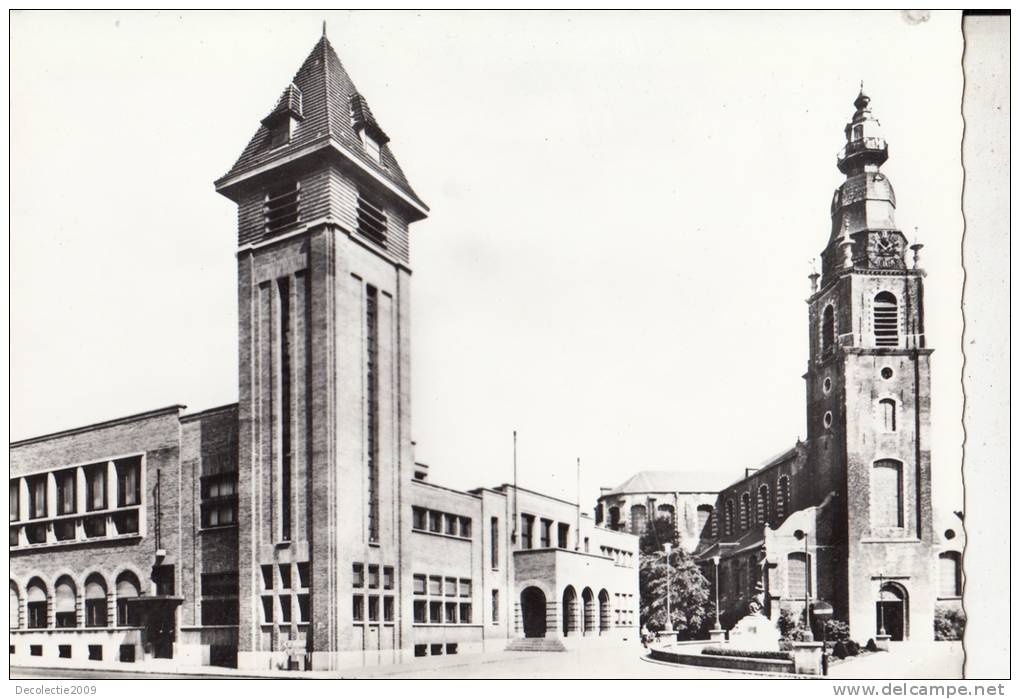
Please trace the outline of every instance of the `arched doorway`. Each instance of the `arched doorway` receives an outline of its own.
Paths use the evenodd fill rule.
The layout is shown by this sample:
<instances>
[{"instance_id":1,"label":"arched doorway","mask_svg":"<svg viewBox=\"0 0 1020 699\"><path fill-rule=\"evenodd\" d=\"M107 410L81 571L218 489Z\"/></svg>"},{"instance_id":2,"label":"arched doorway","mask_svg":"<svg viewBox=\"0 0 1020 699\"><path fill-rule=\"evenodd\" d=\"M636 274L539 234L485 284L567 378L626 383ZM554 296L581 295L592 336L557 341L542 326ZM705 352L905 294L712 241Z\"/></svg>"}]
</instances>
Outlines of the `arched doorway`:
<instances>
[{"instance_id":1,"label":"arched doorway","mask_svg":"<svg viewBox=\"0 0 1020 699\"><path fill-rule=\"evenodd\" d=\"M891 641L904 641L908 635L908 597L905 589L897 583L887 582L881 586L876 604L876 629L880 635L884 627L885 634L889 635Z\"/></svg>"},{"instance_id":2,"label":"arched doorway","mask_svg":"<svg viewBox=\"0 0 1020 699\"><path fill-rule=\"evenodd\" d=\"M599 636L608 633L610 625L610 602L609 593L604 589L600 591L598 598L599 608Z\"/></svg>"},{"instance_id":3,"label":"arched doorway","mask_svg":"<svg viewBox=\"0 0 1020 699\"><path fill-rule=\"evenodd\" d=\"M568 636L577 632L577 597L575 589L569 585L564 590L562 600L562 630L564 636Z\"/></svg>"},{"instance_id":4,"label":"arched doorway","mask_svg":"<svg viewBox=\"0 0 1020 699\"><path fill-rule=\"evenodd\" d=\"M595 618L594 595L591 589L586 587L582 592L583 614L583 635L591 635L595 629Z\"/></svg>"},{"instance_id":5,"label":"arched doorway","mask_svg":"<svg viewBox=\"0 0 1020 699\"><path fill-rule=\"evenodd\" d=\"M532 586L523 590L521 594L521 608L524 637L529 638L543 638L546 633L546 597L540 588Z\"/></svg>"}]
</instances>

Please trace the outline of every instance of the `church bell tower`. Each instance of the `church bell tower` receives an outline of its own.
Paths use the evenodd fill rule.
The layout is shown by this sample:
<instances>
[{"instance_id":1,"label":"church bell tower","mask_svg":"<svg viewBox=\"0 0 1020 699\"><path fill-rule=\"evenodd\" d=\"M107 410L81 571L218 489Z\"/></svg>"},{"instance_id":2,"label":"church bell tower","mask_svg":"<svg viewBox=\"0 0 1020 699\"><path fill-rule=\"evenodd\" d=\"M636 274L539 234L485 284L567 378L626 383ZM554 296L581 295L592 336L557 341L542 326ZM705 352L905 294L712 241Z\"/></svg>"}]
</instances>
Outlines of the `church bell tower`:
<instances>
[{"instance_id":1,"label":"church bell tower","mask_svg":"<svg viewBox=\"0 0 1020 699\"><path fill-rule=\"evenodd\" d=\"M834 571L834 579L847 581L845 589L837 589L837 615L846 614L854 638L875 636L883 625L890 636L930 638L933 608L930 443L930 349L925 346L923 272L919 265L920 244L910 246L895 220L896 198L888 177L880 169L889 157L888 145L863 87L854 102L855 112L845 127L845 145L837 156L837 166L846 179L835 191L831 204L831 232L822 256L821 285L812 274L813 293L809 300L810 359L807 374L807 430L817 487L837 494L841 515L834 531L834 546L845 547L847 571Z\"/></svg>"},{"instance_id":2,"label":"church bell tower","mask_svg":"<svg viewBox=\"0 0 1020 699\"><path fill-rule=\"evenodd\" d=\"M408 183L390 148L389 139L341 63L324 33L268 113L231 170L216 182L216 190L238 204L239 430L238 534L240 597L238 667L263 669L310 661L313 670L330 670L367 651L384 662L406 645L411 615L402 609L400 591L410 589L410 571L400 564L410 535L410 510L399 507L411 478L409 323L409 225L426 217L428 209Z\"/></svg>"}]
</instances>

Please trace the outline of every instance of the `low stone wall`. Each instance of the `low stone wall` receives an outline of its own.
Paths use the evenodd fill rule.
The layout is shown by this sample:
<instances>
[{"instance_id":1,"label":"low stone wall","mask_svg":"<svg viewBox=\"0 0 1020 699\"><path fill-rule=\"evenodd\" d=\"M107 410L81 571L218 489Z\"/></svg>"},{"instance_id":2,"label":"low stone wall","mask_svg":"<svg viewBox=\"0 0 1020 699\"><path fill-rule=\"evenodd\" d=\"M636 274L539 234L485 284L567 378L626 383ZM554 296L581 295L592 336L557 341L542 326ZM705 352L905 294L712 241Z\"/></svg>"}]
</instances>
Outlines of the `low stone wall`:
<instances>
[{"instance_id":1,"label":"low stone wall","mask_svg":"<svg viewBox=\"0 0 1020 699\"><path fill-rule=\"evenodd\" d=\"M743 657L709 655L701 654L699 647L696 652L683 652L658 648L654 648L650 651L652 659L685 665L777 674L795 674L794 660L778 660Z\"/></svg>"}]
</instances>

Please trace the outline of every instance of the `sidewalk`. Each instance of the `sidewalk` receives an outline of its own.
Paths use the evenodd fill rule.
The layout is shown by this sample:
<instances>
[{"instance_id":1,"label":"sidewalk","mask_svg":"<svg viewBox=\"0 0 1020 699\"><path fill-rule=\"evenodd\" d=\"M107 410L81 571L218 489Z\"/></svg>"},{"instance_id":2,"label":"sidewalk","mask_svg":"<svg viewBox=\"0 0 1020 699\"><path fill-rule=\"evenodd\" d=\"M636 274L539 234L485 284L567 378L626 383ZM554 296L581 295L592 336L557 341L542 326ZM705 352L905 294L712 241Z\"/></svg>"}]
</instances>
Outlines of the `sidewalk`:
<instances>
[{"instance_id":1,"label":"sidewalk","mask_svg":"<svg viewBox=\"0 0 1020 699\"><path fill-rule=\"evenodd\" d=\"M963 677L963 665L964 659L962 642L933 642L908 641L892 643L890 652L878 652L852 658L834 665L830 668L829 679L901 679L905 678L932 679L958 679Z\"/></svg>"}]
</instances>

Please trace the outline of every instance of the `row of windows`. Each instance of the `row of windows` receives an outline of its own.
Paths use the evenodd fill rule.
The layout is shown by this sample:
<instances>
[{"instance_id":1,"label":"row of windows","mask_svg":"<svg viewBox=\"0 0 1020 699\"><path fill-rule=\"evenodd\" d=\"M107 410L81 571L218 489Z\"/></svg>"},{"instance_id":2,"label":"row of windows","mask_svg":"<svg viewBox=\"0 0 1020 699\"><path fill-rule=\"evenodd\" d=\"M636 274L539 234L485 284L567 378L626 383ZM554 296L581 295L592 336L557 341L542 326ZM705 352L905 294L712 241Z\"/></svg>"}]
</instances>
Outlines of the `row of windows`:
<instances>
[{"instance_id":1,"label":"row of windows","mask_svg":"<svg viewBox=\"0 0 1020 699\"><path fill-rule=\"evenodd\" d=\"M747 492L742 493L740 497L739 526L741 531L745 531L755 525L761 526L781 521L788 515L791 501L790 478L785 475L778 478L778 484L773 501L769 484L761 484L757 489L754 509L751 508L751 494ZM732 499L727 499L724 506L723 525L724 536L731 536L735 533L734 520L734 503Z\"/></svg>"},{"instance_id":2,"label":"row of windows","mask_svg":"<svg viewBox=\"0 0 1020 699\"><path fill-rule=\"evenodd\" d=\"M363 622L376 623L380 621L380 599L381 601L382 616L381 622L393 622L395 617L395 601L392 595L381 596L372 594L371 595L355 594L352 597L352 618L354 622Z\"/></svg>"},{"instance_id":3,"label":"row of windows","mask_svg":"<svg viewBox=\"0 0 1020 699\"><path fill-rule=\"evenodd\" d=\"M10 522L31 520L89 512L103 511L115 507L129 507L141 504L141 455L111 461L73 467L10 480ZM52 508L48 495L56 492ZM114 482L116 486L115 496L110 487Z\"/></svg>"},{"instance_id":4,"label":"row of windows","mask_svg":"<svg viewBox=\"0 0 1020 699\"><path fill-rule=\"evenodd\" d=\"M25 591L26 626L31 629L50 628L50 612L53 616L53 628L76 628L80 626L99 628L111 626L113 620L117 626L137 626L133 608L128 600L139 597L141 588L138 578L131 572L123 572L117 577L114 587L115 597L111 597L106 579L98 573L91 574L86 580L81 601L76 583L68 575L57 579L51 595L46 584L40 578L32 578ZM12 581L10 585L9 611L10 615L10 628L20 628L22 621L20 613L22 597L20 592ZM114 620L110 618L109 606L116 599Z\"/></svg>"},{"instance_id":5,"label":"row of windows","mask_svg":"<svg viewBox=\"0 0 1020 699\"><path fill-rule=\"evenodd\" d=\"M394 568L391 566L380 566L376 564L369 564L367 567L367 587L371 589L375 589L380 587L380 569L382 573L381 584L383 589L390 590L394 588ZM352 566L352 588L361 588L366 586L366 575L365 577L366 566L362 563L354 563Z\"/></svg>"},{"instance_id":6,"label":"row of windows","mask_svg":"<svg viewBox=\"0 0 1020 699\"><path fill-rule=\"evenodd\" d=\"M413 604L413 619L415 623L448 624L472 624L472 605L470 601L472 594L472 583L471 579L434 575L414 574L412 591L415 596ZM498 604L498 597L494 597L494 605ZM461 598L453 601L449 598Z\"/></svg>"},{"instance_id":7,"label":"row of windows","mask_svg":"<svg viewBox=\"0 0 1020 699\"><path fill-rule=\"evenodd\" d=\"M634 595L629 593L614 593L614 607L615 625L620 626L633 626L635 622L634 620L633 599Z\"/></svg>"},{"instance_id":8,"label":"row of windows","mask_svg":"<svg viewBox=\"0 0 1020 699\"><path fill-rule=\"evenodd\" d=\"M566 523L557 523L550 519L544 518L539 518L539 531L538 548L557 548L566 549L570 548L570 525ZM536 517L530 514L521 514L521 549L530 549L535 548L534 534ZM585 551L587 551L589 539L585 538ZM555 545L553 538L555 532Z\"/></svg>"},{"instance_id":9,"label":"row of windows","mask_svg":"<svg viewBox=\"0 0 1020 699\"><path fill-rule=\"evenodd\" d=\"M437 533L441 533L462 538L470 538L472 531L472 522L471 518L414 506L412 510L412 529L419 531Z\"/></svg>"},{"instance_id":10,"label":"row of windows","mask_svg":"<svg viewBox=\"0 0 1020 699\"><path fill-rule=\"evenodd\" d=\"M620 550L612 547L604 546L600 546L600 550L603 556L612 557L616 565L627 567L634 567L634 556L633 552Z\"/></svg>"},{"instance_id":11,"label":"row of windows","mask_svg":"<svg viewBox=\"0 0 1020 699\"><path fill-rule=\"evenodd\" d=\"M201 477L201 511L202 527L207 528L236 525L238 504L237 489L238 473L234 471Z\"/></svg>"},{"instance_id":12,"label":"row of windows","mask_svg":"<svg viewBox=\"0 0 1020 699\"><path fill-rule=\"evenodd\" d=\"M290 624L294 618L294 606L297 605L297 615L296 619L298 623L308 623L310 619L310 603L309 594L304 593L300 594L284 594L262 595L263 623L268 624L278 623L283 624Z\"/></svg>"},{"instance_id":13,"label":"row of windows","mask_svg":"<svg viewBox=\"0 0 1020 699\"><path fill-rule=\"evenodd\" d=\"M308 562L298 562L300 563L267 564L261 566L261 579L263 591L284 590L295 589L293 585L296 575L297 589L308 589L310 585L310 566Z\"/></svg>"}]
</instances>

